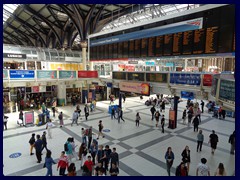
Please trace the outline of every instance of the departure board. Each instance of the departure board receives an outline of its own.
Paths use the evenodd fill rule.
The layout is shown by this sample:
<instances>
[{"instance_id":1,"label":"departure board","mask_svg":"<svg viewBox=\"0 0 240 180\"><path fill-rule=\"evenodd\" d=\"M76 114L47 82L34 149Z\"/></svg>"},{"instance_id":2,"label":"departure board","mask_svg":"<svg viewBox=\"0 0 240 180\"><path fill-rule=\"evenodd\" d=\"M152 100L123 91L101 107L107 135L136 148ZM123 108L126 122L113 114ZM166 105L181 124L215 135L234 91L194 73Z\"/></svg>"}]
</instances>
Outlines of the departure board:
<instances>
[{"instance_id":1,"label":"departure board","mask_svg":"<svg viewBox=\"0 0 240 180\"><path fill-rule=\"evenodd\" d=\"M128 58L128 41L124 41L123 44L123 58Z\"/></svg>"},{"instance_id":2,"label":"departure board","mask_svg":"<svg viewBox=\"0 0 240 180\"><path fill-rule=\"evenodd\" d=\"M118 45L118 58L122 58L123 56L123 42L119 42Z\"/></svg>"},{"instance_id":3,"label":"departure board","mask_svg":"<svg viewBox=\"0 0 240 180\"><path fill-rule=\"evenodd\" d=\"M156 45L155 47L156 39L155 37L150 37L148 40L148 56L153 57L151 56L155 56L155 49Z\"/></svg>"},{"instance_id":4,"label":"departure board","mask_svg":"<svg viewBox=\"0 0 240 180\"><path fill-rule=\"evenodd\" d=\"M204 53L205 41L205 29L197 29L199 30L195 30L194 33L194 39L193 50L193 54L200 54Z\"/></svg>"},{"instance_id":5,"label":"departure board","mask_svg":"<svg viewBox=\"0 0 240 180\"><path fill-rule=\"evenodd\" d=\"M141 57L146 57L147 56L148 44L147 45L148 41L148 38L143 38L141 41Z\"/></svg>"},{"instance_id":6,"label":"departure board","mask_svg":"<svg viewBox=\"0 0 240 180\"><path fill-rule=\"evenodd\" d=\"M205 53L215 53L217 52L218 44L218 27L209 27L211 28L207 28L206 33L206 40L205 49Z\"/></svg>"},{"instance_id":7,"label":"departure board","mask_svg":"<svg viewBox=\"0 0 240 180\"><path fill-rule=\"evenodd\" d=\"M130 73L129 71L128 76L128 80L140 81L144 81L144 73Z\"/></svg>"},{"instance_id":8,"label":"departure board","mask_svg":"<svg viewBox=\"0 0 240 180\"><path fill-rule=\"evenodd\" d=\"M163 52L163 39L164 41L163 36L157 36L156 39L156 44L155 55L158 56L162 56Z\"/></svg>"},{"instance_id":9,"label":"departure board","mask_svg":"<svg viewBox=\"0 0 240 180\"><path fill-rule=\"evenodd\" d=\"M163 55L165 56L172 55L173 45L173 34L167 34L169 35L164 35L164 44Z\"/></svg>"},{"instance_id":10,"label":"departure board","mask_svg":"<svg viewBox=\"0 0 240 180\"><path fill-rule=\"evenodd\" d=\"M108 47L109 51L109 59L113 58L113 44L109 44L109 49Z\"/></svg>"},{"instance_id":11,"label":"departure board","mask_svg":"<svg viewBox=\"0 0 240 180\"><path fill-rule=\"evenodd\" d=\"M182 52L182 47L183 33L181 32L177 33L176 32L173 36L173 55L180 55Z\"/></svg>"},{"instance_id":12,"label":"departure board","mask_svg":"<svg viewBox=\"0 0 240 180\"><path fill-rule=\"evenodd\" d=\"M100 50L100 46L97 46L97 51L96 55L97 59L100 59L100 53L99 55Z\"/></svg>"},{"instance_id":13,"label":"departure board","mask_svg":"<svg viewBox=\"0 0 240 180\"><path fill-rule=\"evenodd\" d=\"M118 43L114 43L113 46L113 58L118 58Z\"/></svg>"},{"instance_id":14,"label":"departure board","mask_svg":"<svg viewBox=\"0 0 240 180\"><path fill-rule=\"evenodd\" d=\"M218 45L218 51L219 53L232 52L233 36L233 26L231 25L225 25L227 26L222 26L219 28Z\"/></svg>"},{"instance_id":15,"label":"departure board","mask_svg":"<svg viewBox=\"0 0 240 180\"><path fill-rule=\"evenodd\" d=\"M112 75L113 79L126 80L126 72L112 72Z\"/></svg>"},{"instance_id":16,"label":"departure board","mask_svg":"<svg viewBox=\"0 0 240 180\"><path fill-rule=\"evenodd\" d=\"M187 31L183 33L183 46L182 53L183 55L187 55L192 54L193 40L193 31Z\"/></svg>"},{"instance_id":17,"label":"departure board","mask_svg":"<svg viewBox=\"0 0 240 180\"><path fill-rule=\"evenodd\" d=\"M105 45L104 46L104 52L105 50L104 57L106 59L110 58L109 57L108 54L109 56L109 45L107 44Z\"/></svg>"},{"instance_id":18,"label":"departure board","mask_svg":"<svg viewBox=\"0 0 240 180\"><path fill-rule=\"evenodd\" d=\"M104 59L105 55L104 56L105 52L104 49L104 45L101 45L100 48L100 59Z\"/></svg>"},{"instance_id":19,"label":"departure board","mask_svg":"<svg viewBox=\"0 0 240 180\"><path fill-rule=\"evenodd\" d=\"M93 60L94 58L94 47L90 47L90 60Z\"/></svg>"},{"instance_id":20,"label":"departure board","mask_svg":"<svg viewBox=\"0 0 240 180\"><path fill-rule=\"evenodd\" d=\"M134 49L135 53L134 57L140 57L140 49L141 45L140 47L141 43L141 41L142 40L138 39L136 40L135 41L135 45Z\"/></svg>"},{"instance_id":21,"label":"departure board","mask_svg":"<svg viewBox=\"0 0 240 180\"><path fill-rule=\"evenodd\" d=\"M226 101L229 103L233 103L234 105L235 101L235 81L223 80L221 80L220 85L219 95L219 99Z\"/></svg>"},{"instance_id":22,"label":"departure board","mask_svg":"<svg viewBox=\"0 0 240 180\"><path fill-rule=\"evenodd\" d=\"M134 57L134 40L130 40L129 43L129 56L130 58Z\"/></svg>"}]
</instances>

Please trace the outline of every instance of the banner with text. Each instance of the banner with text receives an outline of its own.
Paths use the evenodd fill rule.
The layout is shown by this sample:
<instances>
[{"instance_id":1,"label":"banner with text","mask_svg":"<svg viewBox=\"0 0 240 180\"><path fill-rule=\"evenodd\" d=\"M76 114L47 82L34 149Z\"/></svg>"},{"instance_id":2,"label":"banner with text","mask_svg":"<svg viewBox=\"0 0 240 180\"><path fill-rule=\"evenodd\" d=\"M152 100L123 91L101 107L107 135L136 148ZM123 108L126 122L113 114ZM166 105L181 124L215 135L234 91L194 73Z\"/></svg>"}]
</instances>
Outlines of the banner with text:
<instances>
[{"instance_id":1,"label":"banner with text","mask_svg":"<svg viewBox=\"0 0 240 180\"><path fill-rule=\"evenodd\" d=\"M98 72L96 71L78 71L78 78L98 78Z\"/></svg>"},{"instance_id":2,"label":"banner with text","mask_svg":"<svg viewBox=\"0 0 240 180\"><path fill-rule=\"evenodd\" d=\"M41 71L37 71L37 78L40 79L56 79L57 77L57 71L47 70L39 70Z\"/></svg>"},{"instance_id":3,"label":"banner with text","mask_svg":"<svg viewBox=\"0 0 240 180\"><path fill-rule=\"evenodd\" d=\"M176 84L191 85L199 86L201 83L201 79L200 74L191 74L175 73L170 73L170 83L172 84Z\"/></svg>"},{"instance_id":4,"label":"banner with text","mask_svg":"<svg viewBox=\"0 0 240 180\"><path fill-rule=\"evenodd\" d=\"M120 91L128 92L132 92L135 93L149 96L150 94L150 87L149 83L142 83L126 82L120 82L119 85Z\"/></svg>"},{"instance_id":5,"label":"banner with text","mask_svg":"<svg viewBox=\"0 0 240 180\"><path fill-rule=\"evenodd\" d=\"M59 71L59 79L75 79L76 77L76 71Z\"/></svg>"},{"instance_id":6,"label":"banner with text","mask_svg":"<svg viewBox=\"0 0 240 180\"><path fill-rule=\"evenodd\" d=\"M33 70L9 70L10 78L11 79L34 79L34 76L35 74Z\"/></svg>"}]
</instances>

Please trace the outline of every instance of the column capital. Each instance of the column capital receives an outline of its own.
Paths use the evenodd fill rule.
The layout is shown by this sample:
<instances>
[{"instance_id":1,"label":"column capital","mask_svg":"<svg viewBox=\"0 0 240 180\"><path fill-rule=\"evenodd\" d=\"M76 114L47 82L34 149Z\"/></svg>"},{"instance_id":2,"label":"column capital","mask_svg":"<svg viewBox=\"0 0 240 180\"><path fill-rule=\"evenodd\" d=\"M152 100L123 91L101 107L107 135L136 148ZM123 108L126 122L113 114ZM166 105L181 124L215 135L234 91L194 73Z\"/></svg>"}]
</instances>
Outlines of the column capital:
<instances>
[{"instance_id":1,"label":"column capital","mask_svg":"<svg viewBox=\"0 0 240 180\"><path fill-rule=\"evenodd\" d=\"M88 44L87 45L87 41L82 41L80 42L81 48L87 48Z\"/></svg>"}]
</instances>

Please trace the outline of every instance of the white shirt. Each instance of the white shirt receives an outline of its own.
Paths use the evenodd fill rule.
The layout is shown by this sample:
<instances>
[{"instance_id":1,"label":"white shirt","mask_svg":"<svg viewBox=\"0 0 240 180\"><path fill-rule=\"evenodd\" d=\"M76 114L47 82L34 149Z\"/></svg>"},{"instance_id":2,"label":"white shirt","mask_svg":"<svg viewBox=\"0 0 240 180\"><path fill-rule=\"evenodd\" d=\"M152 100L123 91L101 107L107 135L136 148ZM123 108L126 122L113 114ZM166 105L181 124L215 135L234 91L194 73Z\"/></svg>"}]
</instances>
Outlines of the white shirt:
<instances>
[{"instance_id":1,"label":"white shirt","mask_svg":"<svg viewBox=\"0 0 240 180\"><path fill-rule=\"evenodd\" d=\"M198 172L198 176L208 176L208 172L210 172L210 168L205 164L199 163L197 167Z\"/></svg>"}]
</instances>

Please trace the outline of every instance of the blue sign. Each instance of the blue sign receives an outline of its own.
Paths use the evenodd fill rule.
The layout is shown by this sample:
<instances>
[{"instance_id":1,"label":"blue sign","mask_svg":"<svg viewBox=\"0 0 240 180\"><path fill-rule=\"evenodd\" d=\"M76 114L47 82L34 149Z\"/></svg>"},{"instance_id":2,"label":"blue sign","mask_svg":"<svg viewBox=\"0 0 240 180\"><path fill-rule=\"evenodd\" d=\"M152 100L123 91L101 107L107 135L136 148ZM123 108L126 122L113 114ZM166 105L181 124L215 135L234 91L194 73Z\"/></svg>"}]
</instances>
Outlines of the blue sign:
<instances>
[{"instance_id":1,"label":"blue sign","mask_svg":"<svg viewBox=\"0 0 240 180\"><path fill-rule=\"evenodd\" d=\"M19 153L14 153L10 155L9 154L9 158L17 158L21 156L21 153L17 152Z\"/></svg>"},{"instance_id":2,"label":"blue sign","mask_svg":"<svg viewBox=\"0 0 240 180\"><path fill-rule=\"evenodd\" d=\"M171 67L175 66L174 65L173 63L166 63L166 66Z\"/></svg>"},{"instance_id":3,"label":"blue sign","mask_svg":"<svg viewBox=\"0 0 240 180\"><path fill-rule=\"evenodd\" d=\"M110 130L108 129L103 129L103 132L110 132Z\"/></svg>"},{"instance_id":4,"label":"blue sign","mask_svg":"<svg viewBox=\"0 0 240 180\"><path fill-rule=\"evenodd\" d=\"M155 62L146 62L145 61L146 65L150 66L154 66L155 64Z\"/></svg>"},{"instance_id":5,"label":"blue sign","mask_svg":"<svg viewBox=\"0 0 240 180\"><path fill-rule=\"evenodd\" d=\"M175 73L171 73L170 76L170 83L173 84L177 84L190 85L194 85L199 86L201 83L201 79L200 74L189 74Z\"/></svg>"},{"instance_id":6,"label":"blue sign","mask_svg":"<svg viewBox=\"0 0 240 180\"><path fill-rule=\"evenodd\" d=\"M10 77L10 79L34 79L35 74L34 71L35 70L11 70L9 71Z\"/></svg>"},{"instance_id":7,"label":"blue sign","mask_svg":"<svg viewBox=\"0 0 240 180\"><path fill-rule=\"evenodd\" d=\"M193 100L194 98L194 93L193 92L181 91L181 98L189 99Z\"/></svg>"},{"instance_id":8,"label":"blue sign","mask_svg":"<svg viewBox=\"0 0 240 180\"><path fill-rule=\"evenodd\" d=\"M107 87L112 88L112 83L107 82Z\"/></svg>"}]
</instances>

